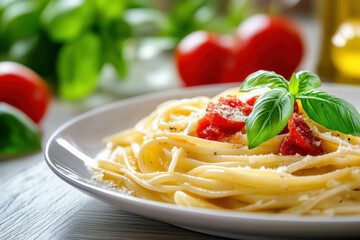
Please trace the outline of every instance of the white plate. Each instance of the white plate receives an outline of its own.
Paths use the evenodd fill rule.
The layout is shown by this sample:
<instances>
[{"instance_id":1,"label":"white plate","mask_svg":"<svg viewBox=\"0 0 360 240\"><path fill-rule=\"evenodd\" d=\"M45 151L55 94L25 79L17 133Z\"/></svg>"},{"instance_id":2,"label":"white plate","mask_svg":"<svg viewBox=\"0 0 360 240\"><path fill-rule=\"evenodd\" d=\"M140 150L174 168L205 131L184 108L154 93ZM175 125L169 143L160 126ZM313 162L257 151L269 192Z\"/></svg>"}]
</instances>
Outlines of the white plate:
<instances>
[{"instance_id":1,"label":"white plate","mask_svg":"<svg viewBox=\"0 0 360 240\"><path fill-rule=\"evenodd\" d=\"M103 137L133 126L138 120L147 115L159 104L169 99L182 98L205 95L212 96L233 85L213 85L211 86L181 89L147 95L121 101L96 109L81 115L66 123L53 134L46 146L45 157L48 165L61 179L88 194L98 199L127 211L193 230L214 235L234 238L249 237L257 238L266 237L316 237L323 236L339 237L360 236L360 216L326 217L302 217L279 215L248 213L230 212L201 209L193 209L141 199L123 194L91 180L92 175L84 162L93 157L104 147L102 141ZM360 105L359 97L360 87L339 85L325 85L323 89L351 102L359 109Z\"/></svg>"}]
</instances>

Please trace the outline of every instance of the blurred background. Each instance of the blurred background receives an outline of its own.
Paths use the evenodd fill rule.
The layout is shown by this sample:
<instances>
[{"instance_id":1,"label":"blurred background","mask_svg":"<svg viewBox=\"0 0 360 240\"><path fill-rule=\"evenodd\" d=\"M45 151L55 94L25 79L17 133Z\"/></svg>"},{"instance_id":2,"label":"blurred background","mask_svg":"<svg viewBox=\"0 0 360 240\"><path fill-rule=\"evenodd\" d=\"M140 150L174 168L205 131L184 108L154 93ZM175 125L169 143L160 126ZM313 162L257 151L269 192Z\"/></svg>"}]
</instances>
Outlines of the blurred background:
<instances>
[{"instance_id":1,"label":"blurred background","mask_svg":"<svg viewBox=\"0 0 360 240\"><path fill-rule=\"evenodd\" d=\"M153 91L177 87L211 83L240 81L251 71L259 69L273 70L284 75L299 69L307 69L317 72L323 80L360 84L360 1L354 0L252 0L86 0L0 0L0 52L1 60L13 61L23 64L38 73L50 86L53 94L67 100L76 100L85 98L96 91L103 91L121 98ZM181 48L179 44L188 35L187 45L192 44L192 54ZM188 36L199 30L205 31L202 36ZM250 19L263 13L268 19ZM273 15L286 16L286 18L272 19ZM273 63L258 64L259 59ZM290 44L297 47L285 47ZM212 36L204 36L210 32Z\"/></svg>"}]
</instances>

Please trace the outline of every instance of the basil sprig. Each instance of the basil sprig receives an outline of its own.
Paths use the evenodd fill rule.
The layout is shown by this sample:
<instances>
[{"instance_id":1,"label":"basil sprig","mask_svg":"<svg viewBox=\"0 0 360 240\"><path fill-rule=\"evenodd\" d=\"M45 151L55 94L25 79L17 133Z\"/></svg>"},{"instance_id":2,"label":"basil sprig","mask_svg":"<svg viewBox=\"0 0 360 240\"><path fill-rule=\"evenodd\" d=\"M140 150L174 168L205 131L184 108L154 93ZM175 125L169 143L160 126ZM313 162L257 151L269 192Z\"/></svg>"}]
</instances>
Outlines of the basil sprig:
<instances>
[{"instance_id":1,"label":"basil sprig","mask_svg":"<svg viewBox=\"0 0 360 240\"><path fill-rule=\"evenodd\" d=\"M338 131L345 134L350 134L356 136L360 136L360 115L353 105L344 100L323 91L316 89L321 86L320 78L314 73L307 71L300 71L293 75L289 83L281 76L273 72L261 70L248 76L240 87L240 91L249 91L260 88L267 87L273 89L260 96L256 101L252 112L245 121L247 134L248 145L249 149L254 148L267 141L279 134L286 125L293 112L294 100L299 99L304 110L313 121L331 130Z\"/></svg>"}]
</instances>

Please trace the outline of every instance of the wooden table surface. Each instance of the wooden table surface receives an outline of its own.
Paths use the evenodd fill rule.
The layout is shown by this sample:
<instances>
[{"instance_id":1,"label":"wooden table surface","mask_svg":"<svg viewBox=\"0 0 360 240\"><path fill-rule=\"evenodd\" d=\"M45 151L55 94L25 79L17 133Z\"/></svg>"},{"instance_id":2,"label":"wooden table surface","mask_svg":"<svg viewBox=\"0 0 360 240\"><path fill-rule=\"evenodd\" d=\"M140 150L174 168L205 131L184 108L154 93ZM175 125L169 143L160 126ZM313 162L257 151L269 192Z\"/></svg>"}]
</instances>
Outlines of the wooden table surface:
<instances>
[{"instance_id":1,"label":"wooden table surface","mask_svg":"<svg viewBox=\"0 0 360 240\"><path fill-rule=\"evenodd\" d=\"M220 238L190 231L164 223L125 212L94 199L77 190L61 180L49 169L44 160L43 151L35 154L8 159L0 159L0 239L101 239L220 239ZM108 97L99 98L96 96L83 103L78 102L73 104L62 101L54 100L48 114L41 126L43 133L43 146L55 129L73 117L87 110L106 102L115 100ZM317 45L319 33L318 25L313 22L303 21L306 36L310 36L307 40L308 52L302 66L303 69L314 70L318 50Z\"/></svg>"}]
</instances>

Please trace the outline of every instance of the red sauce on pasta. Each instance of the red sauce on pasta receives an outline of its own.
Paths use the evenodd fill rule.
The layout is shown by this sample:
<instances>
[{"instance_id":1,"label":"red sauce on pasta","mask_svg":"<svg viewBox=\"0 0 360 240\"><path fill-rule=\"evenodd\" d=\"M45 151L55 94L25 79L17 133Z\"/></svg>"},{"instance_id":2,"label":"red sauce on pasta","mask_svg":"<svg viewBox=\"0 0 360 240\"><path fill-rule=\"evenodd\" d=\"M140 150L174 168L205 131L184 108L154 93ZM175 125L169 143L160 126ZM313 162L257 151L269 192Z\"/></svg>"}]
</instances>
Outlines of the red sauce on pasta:
<instances>
[{"instance_id":1,"label":"red sauce on pasta","mask_svg":"<svg viewBox=\"0 0 360 240\"><path fill-rule=\"evenodd\" d=\"M245 122L245 118L251 113L252 109L252 105L243 102L234 96L229 96L225 97L221 97L217 104L213 103L209 103L207 107L205 116L197 122L197 135L201 138L212 140L220 140L224 138L232 135L240 131L244 130Z\"/></svg>"},{"instance_id":2,"label":"red sauce on pasta","mask_svg":"<svg viewBox=\"0 0 360 240\"><path fill-rule=\"evenodd\" d=\"M310 155L315 156L324 154L324 152L322 148L320 139L315 136L312 132L310 128L302 117L298 113L293 113L289 120L288 125L289 133L285 138L280 148L280 153L283 155L292 155L299 154L303 156Z\"/></svg>"}]
</instances>

